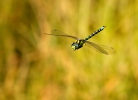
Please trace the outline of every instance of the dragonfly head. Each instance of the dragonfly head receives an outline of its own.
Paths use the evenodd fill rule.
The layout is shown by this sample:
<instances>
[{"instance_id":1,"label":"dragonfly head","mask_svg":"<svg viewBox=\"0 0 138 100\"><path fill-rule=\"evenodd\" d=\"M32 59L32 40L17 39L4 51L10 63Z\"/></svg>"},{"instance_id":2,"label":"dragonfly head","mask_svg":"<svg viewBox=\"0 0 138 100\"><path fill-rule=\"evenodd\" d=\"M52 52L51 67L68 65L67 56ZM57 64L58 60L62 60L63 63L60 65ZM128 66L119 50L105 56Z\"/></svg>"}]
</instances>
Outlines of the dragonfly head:
<instances>
[{"instance_id":1,"label":"dragonfly head","mask_svg":"<svg viewBox=\"0 0 138 100\"><path fill-rule=\"evenodd\" d=\"M77 43L73 42L71 46L71 47L73 50L77 50L79 46L78 45Z\"/></svg>"}]
</instances>

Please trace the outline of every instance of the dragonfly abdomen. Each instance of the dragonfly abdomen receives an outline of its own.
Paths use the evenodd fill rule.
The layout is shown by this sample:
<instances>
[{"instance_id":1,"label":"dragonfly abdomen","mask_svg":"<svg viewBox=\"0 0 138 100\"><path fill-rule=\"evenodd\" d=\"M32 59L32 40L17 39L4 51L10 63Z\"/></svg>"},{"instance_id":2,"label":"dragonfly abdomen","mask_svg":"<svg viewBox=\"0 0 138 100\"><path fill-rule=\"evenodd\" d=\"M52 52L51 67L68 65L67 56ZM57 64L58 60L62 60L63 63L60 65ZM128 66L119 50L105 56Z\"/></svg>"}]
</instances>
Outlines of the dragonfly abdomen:
<instances>
[{"instance_id":1,"label":"dragonfly abdomen","mask_svg":"<svg viewBox=\"0 0 138 100\"><path fill-rule=\"evenodd\" d=\"M107 26L103 26L97 30L90 35L83 40L88 40L89 39L100 32L101 31Z\"/></svg>"}]
</instances>

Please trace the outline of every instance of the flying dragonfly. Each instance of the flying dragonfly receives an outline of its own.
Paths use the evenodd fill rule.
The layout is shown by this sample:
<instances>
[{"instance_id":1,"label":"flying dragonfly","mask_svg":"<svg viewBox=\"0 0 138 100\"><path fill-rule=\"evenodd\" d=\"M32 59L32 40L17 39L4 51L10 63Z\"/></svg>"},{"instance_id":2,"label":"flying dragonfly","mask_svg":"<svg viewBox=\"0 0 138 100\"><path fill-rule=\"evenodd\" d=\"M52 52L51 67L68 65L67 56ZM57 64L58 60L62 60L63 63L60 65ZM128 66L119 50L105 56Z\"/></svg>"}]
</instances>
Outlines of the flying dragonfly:
<instances>
[{"instance_id":1,"label":"flying dragonfly","mask_svg":"<svg viewBox=\"0 0 138 100\"><path fill-rule=\"evenodd\" d=\"M71 38L75 40L71 45L71 47L73 50L77 50L83 47L84 44L88 44L89 45L95 50L98 52L108 55L110 54L114 54L115 52L115 50L111 47L106 46L97 44L89 41L88 40L103 30L105 30L103 29L107 26L103 26L101 27L97 30L95 31L91 34L85 38L83 39L78 38L78 37L66 34L60 31L55 29L51 31L53 32L51 34L45 33L47 35L51 35L55 36L66 37Z\"/></svg>"}]
</instances>

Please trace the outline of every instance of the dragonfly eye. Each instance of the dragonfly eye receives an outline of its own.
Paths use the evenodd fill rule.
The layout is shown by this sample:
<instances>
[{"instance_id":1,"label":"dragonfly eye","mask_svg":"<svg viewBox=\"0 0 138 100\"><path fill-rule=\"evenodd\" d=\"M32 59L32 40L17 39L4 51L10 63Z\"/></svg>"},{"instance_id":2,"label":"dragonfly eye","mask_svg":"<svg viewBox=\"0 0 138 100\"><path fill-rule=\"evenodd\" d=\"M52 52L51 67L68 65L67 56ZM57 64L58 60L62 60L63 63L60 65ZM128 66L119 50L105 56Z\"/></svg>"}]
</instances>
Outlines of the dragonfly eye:
<instances>
[{"instance_id":1,"label":"dragonfly eye","mask_svg":"<svg viewBox=\"0 0 138 100\"><path fill-rule=\"evenodd\" d=\"M71 46L73 50L76 50L78 47L78 43L77 45L74 41Z\"/></svg>"},{"instance_id":2,"label":"dragonfly eye","mask_svg":"<svg viewBox=\"0 0 138 100\"><path fill-rule=\"evenodd\" d=\"M71 46L73 50L76 50L76 47L75 46Z\"/></svg>"}]
</instances>

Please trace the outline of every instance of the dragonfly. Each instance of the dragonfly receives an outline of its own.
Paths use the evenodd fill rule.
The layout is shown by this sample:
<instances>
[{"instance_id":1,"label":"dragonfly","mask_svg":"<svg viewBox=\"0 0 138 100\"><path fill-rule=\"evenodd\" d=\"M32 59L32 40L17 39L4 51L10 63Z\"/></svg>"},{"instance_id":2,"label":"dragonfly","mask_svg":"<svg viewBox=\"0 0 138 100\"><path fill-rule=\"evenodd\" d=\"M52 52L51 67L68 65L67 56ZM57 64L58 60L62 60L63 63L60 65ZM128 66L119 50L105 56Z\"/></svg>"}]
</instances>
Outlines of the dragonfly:
<instances>
[{"instance_id":1,"label":"dragonfly","mask_svg":"<svg viewBox=\"0 0 138 100\"><path fill-rule=\"evenodd\" d=\"M103 54L109 55L110 54L114 54L115 52L114 48L103 45L98 44L88 41L88 40L94 36L99 33L103 30L105 30L103 29L107 26L103 26L101 27L97 30L90 34L90 35L83 39L78 38L78 37L66 34L65 33L55 29L51 31L53 32L50 34L46 33L44 34L49 35L63 37L71 38L75 40L71 45L71 47L73 50L77 50L83 47L84 44L87 44L91 47L98 52L102 53Z\"/></svg>"}]
</instances>

